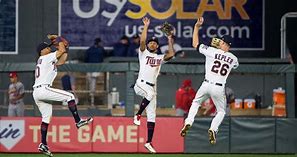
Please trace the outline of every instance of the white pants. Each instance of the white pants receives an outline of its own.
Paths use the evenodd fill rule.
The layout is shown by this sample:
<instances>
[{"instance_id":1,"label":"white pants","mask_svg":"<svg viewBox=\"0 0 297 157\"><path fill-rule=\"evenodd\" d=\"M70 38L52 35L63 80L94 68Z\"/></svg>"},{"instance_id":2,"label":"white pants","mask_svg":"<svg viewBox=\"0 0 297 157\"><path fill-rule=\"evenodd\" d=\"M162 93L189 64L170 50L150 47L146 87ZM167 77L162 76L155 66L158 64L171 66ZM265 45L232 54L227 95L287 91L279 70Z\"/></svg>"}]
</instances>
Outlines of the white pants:
<instances>
[{"instance_id":1,"label":"white pants","mask_svg":"<svg viewBox=\"0 0 297 157\"><path fill-rule=\"evenodd\" d=\"M155 122L156 116L156 85L153 87L147 84L146 83L145 81L141 82L141 81L139 78L136 82L135 87L134 85L134 90L136 94L146 98L146 99L150 101L150 102L146 108L147 117L147 121L150 122Z\"/></svg>"},{"instance_id":2,"label":"white pants","mask_svg":"<svg viewBox=\"0 0 297 157\"><path fill-rule=\"evenodd\" d=\"M33 92L33 96L34 100L40 111L42 116L42 122L49 123L51 123L50 122L52 115L52 106L51 101L69 102L70 100L74 100L75 98L73 94L66 91L49 87L46 85L44 85L38 88L34 88Z\"/></svg>"},{"instance_id":3,"label":"white pants","mask_svg":"<svg viewBox=\"0 0 297 157\"><path fill-rule=\"evenodd\" d=\"M192 125L195 117L202 102L211 97L215 105L216 109L216 114L212 121L210 128L211 130L218 131L218 128L223 120L226 112L226 98L225 93L224 86L219 86L214 84L216 83L209 83L204 81L197 92L195 97L192 103L191 107L189 111L188 116L185 121L185 124L189 124Z\"/></svg>"}]
</instances>

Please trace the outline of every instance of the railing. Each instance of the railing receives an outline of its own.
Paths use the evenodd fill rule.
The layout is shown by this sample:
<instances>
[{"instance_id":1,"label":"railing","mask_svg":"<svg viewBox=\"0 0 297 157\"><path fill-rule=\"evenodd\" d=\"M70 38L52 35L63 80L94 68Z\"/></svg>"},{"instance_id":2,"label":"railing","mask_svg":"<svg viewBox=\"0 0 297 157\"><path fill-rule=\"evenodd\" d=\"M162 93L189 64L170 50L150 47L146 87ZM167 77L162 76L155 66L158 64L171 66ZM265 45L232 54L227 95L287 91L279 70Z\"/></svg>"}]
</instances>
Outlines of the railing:
<instances>
[{"instance_id":1,"label":"railing","mask_svg":"<svg viewBox=\"0 0 297 157\"><path fill-rule=\"evenodd\" d=\"M287 41L286 36L287 36L286 32L287 26L287 18L297 18L297 12L289 12L282 16L281 21L281 30L280 28L281 36L281 57L282 59L287 58Z\"/></svg>"},{"instance_id":2,"label":"railing","mask_svg":"<svg viewBox=\"0 0 297 157\"><path fill-rule=\"evenodd\" d=\"M262 84L256 88L261 89L262 85L265 89L265 85L271 85L271 82L265 82L265 80L276 76L282 78L273 81L281 81L283 86L286 91L286 101L288 117L295 117L295 96L294 80L295 66L287 64L241 64L237 70L233 71L231 75L235 75L237 79L236 81L237 83L234 90L240 90L244 92L247 90L245 94L253 90L254 82L253 81L259 81ZM126 105L125 110L125 115L130 116L134 114L135 94L133 89L129 88L131 84L135 83L135 74L139 68L139 63L127 63L112 63L90 64L67 64L60 67L58 71L85 72L105 72L110 73L119 72L125 74L118 78L122 80L115 80L123 86L121 93ZM166 64L162 66L161 71L163 73L174 74L167 77L177 81L169 86L164 83L160 83L158 86L158 95L163 97L169 98L172 102L172 96L168 95L168 91L164 92L159 92L164 89L161 88L164 87L174 86L174 90L179 87L178 83L176 82L183 78L178 76L199 76L198 82L203 76L204 72L204 64ZM10 71L31 72L34 70L34 63L5 63L0 65L1 73ZM245 83L246 78L243 76L247 76L254 79L247 86L244 86L248 89L243 89L240 87L248 84L243 84ZM263 92L268 99L271 99L271 95L267 92ZM264 76L262 77L256 77L260 79L252 78L257 76ZM159 78L160 79L164 76L166 77L166 75L161 75ZM87 93L89 91L82 91L83 93ZM277 86L278 82L274 85ZM158 83L162 81L160 80Z\"/></svg>"}]
</instances>

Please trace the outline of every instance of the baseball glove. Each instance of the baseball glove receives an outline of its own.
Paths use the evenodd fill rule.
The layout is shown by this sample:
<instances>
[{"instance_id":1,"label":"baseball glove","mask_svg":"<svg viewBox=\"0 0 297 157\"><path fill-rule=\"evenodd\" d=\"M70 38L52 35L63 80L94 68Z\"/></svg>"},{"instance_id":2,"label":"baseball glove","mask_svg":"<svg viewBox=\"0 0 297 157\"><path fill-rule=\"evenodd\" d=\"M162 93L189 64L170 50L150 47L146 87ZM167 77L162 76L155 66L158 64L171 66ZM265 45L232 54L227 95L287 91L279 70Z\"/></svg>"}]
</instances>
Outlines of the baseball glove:
<instances>
[{"instance_id":1,"label":"baseball glove","mask_svg":"<svg viewBox=\"0 0 297 157\"><path fill-rule=\"evenodd\" d=\"M211 45L211 46L216 48L220 48L219 43L221 40L222 39L216 38L212 38Z\"/></svg>"},{"instance_id":2,"label":"baseball glove","mask_svg":"<svg viewBox=\"0 0 297 157\"><path fill-rule=\"evenodd\" d=\"M50 41L51 39L51 44L55 46L58 46L58 42L62 41L67 49L69 46L69 42L64 38L60 36L52 34L48 34L47 37Z\"/></svg>"},{"instance_id":3,"label":"baseball glove","mask_svg":"<svg viewBox=\"0 0 297 157\"><path fill-rule=\"evenodd\" d=\"M173 26L167 22L165 22L165 23L161 25L161 31L167 36L173 35Z\"/></svg>"}]
</instances>

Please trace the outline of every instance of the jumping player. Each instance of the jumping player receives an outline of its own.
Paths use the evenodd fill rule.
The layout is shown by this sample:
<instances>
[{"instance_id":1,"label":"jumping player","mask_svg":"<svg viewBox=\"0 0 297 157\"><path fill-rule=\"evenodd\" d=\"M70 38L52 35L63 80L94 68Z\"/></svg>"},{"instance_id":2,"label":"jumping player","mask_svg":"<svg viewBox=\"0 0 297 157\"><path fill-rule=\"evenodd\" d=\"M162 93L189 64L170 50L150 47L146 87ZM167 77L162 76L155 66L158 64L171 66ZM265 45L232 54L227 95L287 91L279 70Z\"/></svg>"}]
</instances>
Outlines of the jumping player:
<instances>
[{"instance_id":1,"label":"jumping player","mask_svg":"<svg viewBox=\"0 0 297 157\"><path fill-rule=\"evenodd\" d=\"M37 51L40 57L38 59L35 71L35 83L33 86L33 97L41 113L42 118L41 129L41 142L39 145L38 150L48 156L53 156L49 149L47 145L47 141L46 139L48 127L52 116L52 106L48 101L56 101L67 102L70 110L74 118L77 129L89 123L94 119L90 118L82 120L78 114L77 107L75 103L75 98L73 94L63 90L51 88L51 86L57 74L57 66L64 64L67 58L67 54L66 49L61 37L57 37L55 41L59 44L55 47L57 47L57 51L51 52L50 44L42 43L37 46Z\"/></svg>"},{"instance_id":2,"label":"jumping player","mask_svg":"<svg viewBox=\"0 0 297 157\"><path fill-rule=\"evenodd\" d=\"M202 102L211 97L215 105L216 109L216 114L211 123L211 125L208 131L209 136L209 140L211 144L216 144L216 136L219 127L224 118L226 111L226 105L225 86L226 80L232 68L237 68L239 64L236 56L229 52L229 49L231 45L231 37L227 36L220 37L219 48L210 47L203 44L199 43L199 38L198 31L204 20L203 17L199 17L194 27L192 46L195 48L206 57L205 66L205 77L204 81L200 87L192 103L188 116L185 121L185 123L181 131L181 136L184 137L192 125L194 121L195 116Z\"/></svg>"},{"instance_id":3,"label":"jumping player","mask_svg":"<svg viewBox=\"0 0 297 157\"><path fill-rule=\"evenodd\" d=\"M151 143L153 137L155 125L156 111L156 82L161 66L164 62L168 61L174 56L173 43L172 36L168 36L168 42L169 48L168 53L159 55L157 54L159 43L157 38L153 37L146 42L147 36L148 27L150 23L150 19L146 17L142 19L144 26L141 36L140 41L140 46L138 56L140 67L139 73L134 88L135 93L143 97L143 99L140 105L140 109L139 110L134 117L134 124L140 126L140 120L142 112L146 109L147 117L147 140L144 146L150 153L156 153L156 152Z\"/></svg>"}]
</instances>

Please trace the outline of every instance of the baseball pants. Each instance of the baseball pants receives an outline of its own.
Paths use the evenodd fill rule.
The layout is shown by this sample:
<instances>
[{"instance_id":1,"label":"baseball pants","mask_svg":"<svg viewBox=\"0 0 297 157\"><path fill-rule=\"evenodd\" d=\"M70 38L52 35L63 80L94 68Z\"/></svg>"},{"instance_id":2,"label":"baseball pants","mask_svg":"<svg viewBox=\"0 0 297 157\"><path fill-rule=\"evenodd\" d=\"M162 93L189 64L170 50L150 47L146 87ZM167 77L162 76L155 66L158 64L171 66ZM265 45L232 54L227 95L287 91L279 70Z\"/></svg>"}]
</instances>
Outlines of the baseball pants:
<instances>
[{"instance_id":1,"label":"baseball pants","mask_svg":"<svg viewBox=\"0 0 297 157\"><path fill-rule=\"evenodd\" d=\"M149 85L145 83L145 81L142 82L138 79L136 82L135 87L134 85L134 90L137 95L144 97L151 102L149 104L146 108L147 120L149 122L155 122L156 116L156 84L154 87Z\"/></svg>"},{"instance_id":2,"label":"baseball pants","mask_svg":"<svg viewBox=\"0 0 297 157\"><path fill-rule=\"evenodd\" d=\"M34 88L33 95L34 100L40 111L42 116L42 122L49 124L52 116L52 106L51 101L69 102L70 100L74 100L75 98L73 94L63 90L52 88L47 85L42 85L42 86L38 88Z\"/></svg>"},{"instance_id":3,"label":"baseball pants","mask_svg":"<svg viewBox=\"0 0 297 157\"><path fill-rule=\"evenodd\" d=\"M211 97L215 105L216 109L216 114L212 121L210 128L211 130L218 131L218 128L223 120L226 112L226 98L225 93L224 86L219 86L214 84L216 83L206 82L204 81L200 87L192 103L188 116L185 121L185 124L189 124L192 125L194 121L194 119L202 102Z\"/></svg>"}]
</instances>

